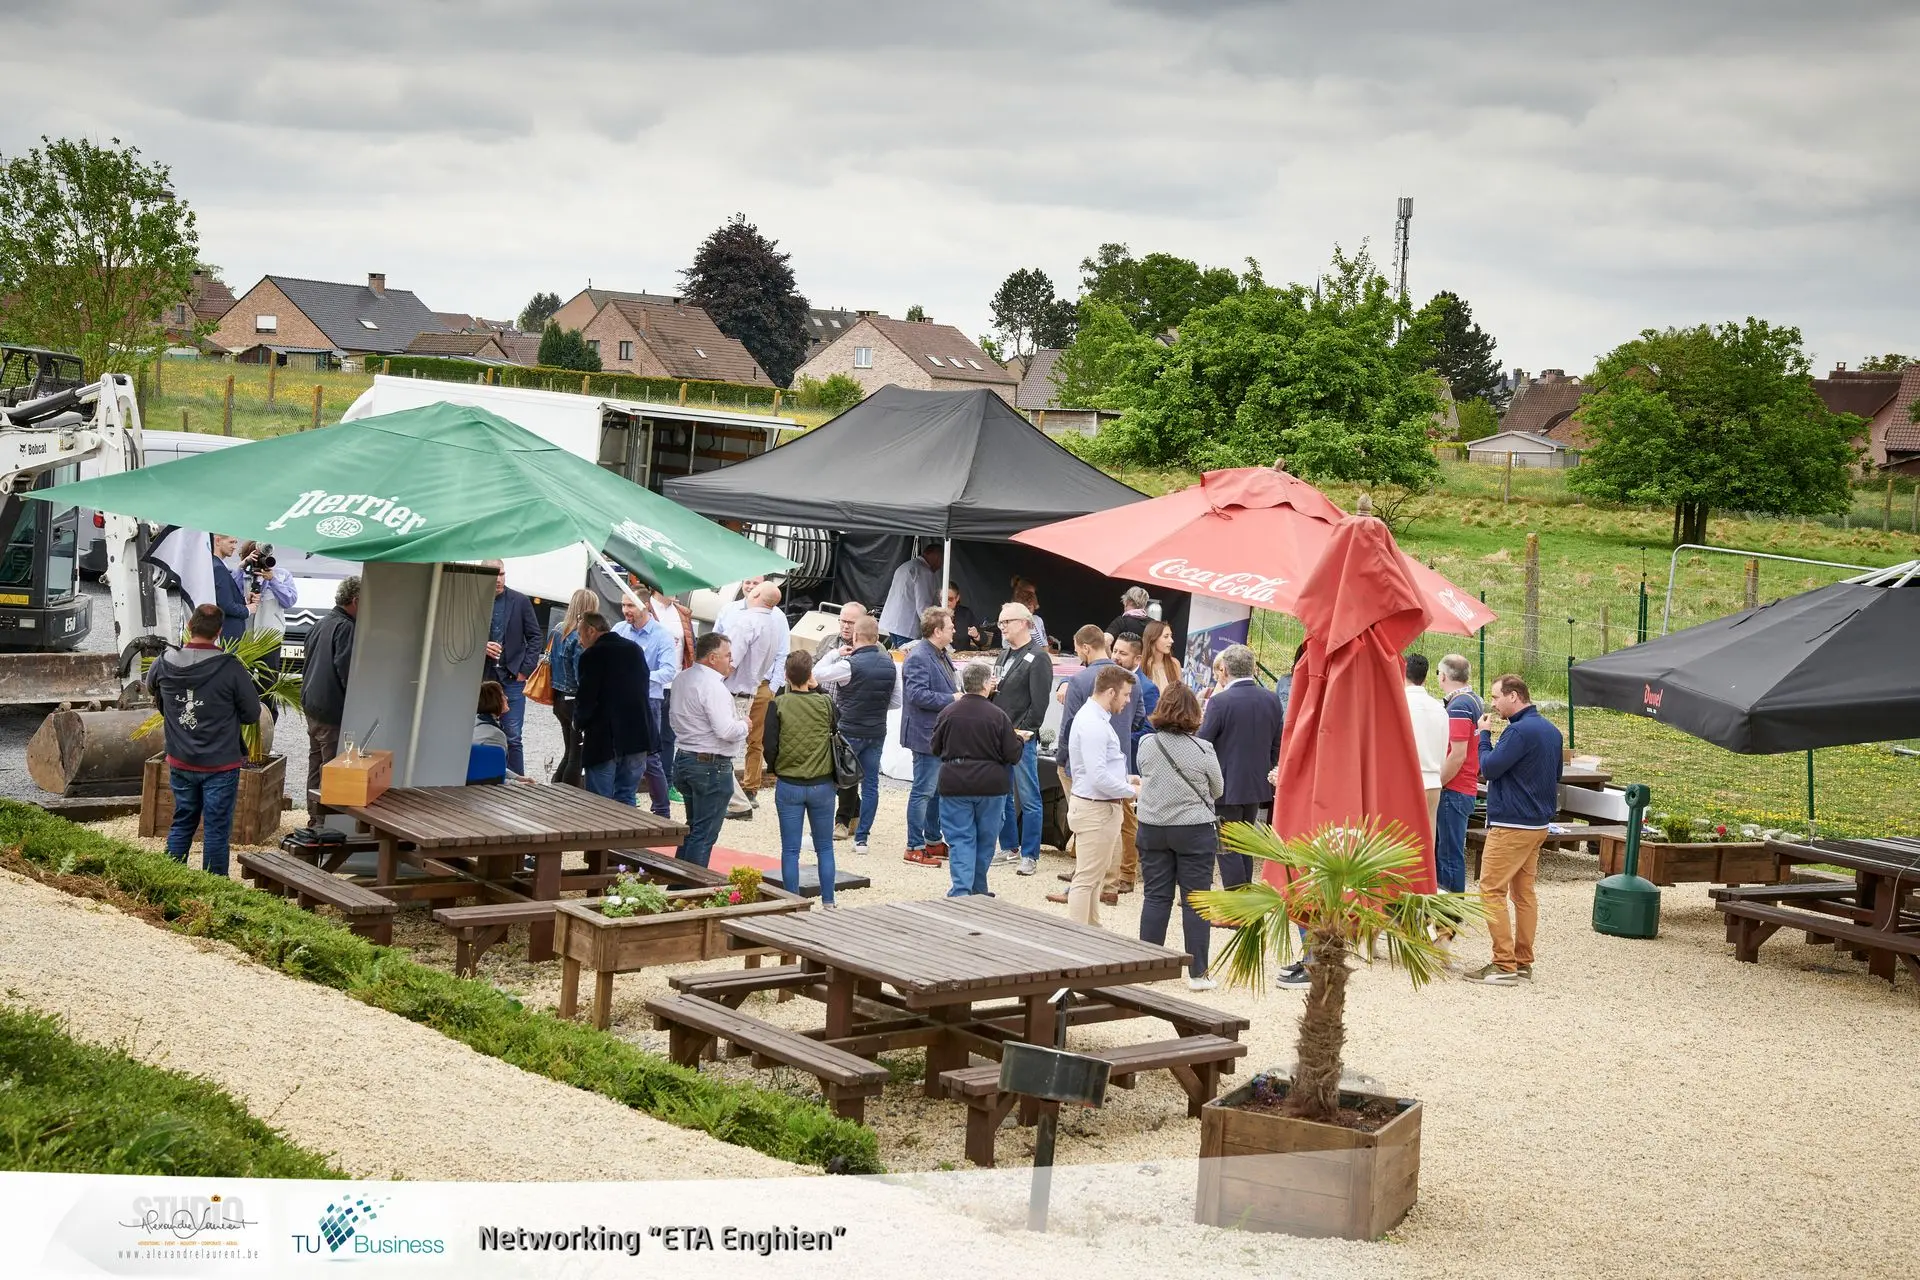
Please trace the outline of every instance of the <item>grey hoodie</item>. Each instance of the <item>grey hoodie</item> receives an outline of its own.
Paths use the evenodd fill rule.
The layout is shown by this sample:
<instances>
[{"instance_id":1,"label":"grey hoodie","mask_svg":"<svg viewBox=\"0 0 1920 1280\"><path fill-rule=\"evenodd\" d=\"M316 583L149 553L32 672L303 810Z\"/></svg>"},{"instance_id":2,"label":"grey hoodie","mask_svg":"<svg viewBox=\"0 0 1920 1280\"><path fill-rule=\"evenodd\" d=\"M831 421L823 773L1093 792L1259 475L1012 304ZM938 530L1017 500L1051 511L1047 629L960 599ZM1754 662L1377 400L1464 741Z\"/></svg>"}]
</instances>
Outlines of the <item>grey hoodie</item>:
<instances>
[{"instance_id":1,"label":"grey hoodie","mask_svg":"<svg viewBox=\"0 0 1920 1280\"><path fill-rule=\"evenodd\" d=\"M241 662L225 650L189 647L169 650L150 667L146 682L163 714L166 753L170 761L201 770L219 770L238 766L247 760L240 726L257 723L260 713L259 694Z\"/></svg>"}]
</instances>

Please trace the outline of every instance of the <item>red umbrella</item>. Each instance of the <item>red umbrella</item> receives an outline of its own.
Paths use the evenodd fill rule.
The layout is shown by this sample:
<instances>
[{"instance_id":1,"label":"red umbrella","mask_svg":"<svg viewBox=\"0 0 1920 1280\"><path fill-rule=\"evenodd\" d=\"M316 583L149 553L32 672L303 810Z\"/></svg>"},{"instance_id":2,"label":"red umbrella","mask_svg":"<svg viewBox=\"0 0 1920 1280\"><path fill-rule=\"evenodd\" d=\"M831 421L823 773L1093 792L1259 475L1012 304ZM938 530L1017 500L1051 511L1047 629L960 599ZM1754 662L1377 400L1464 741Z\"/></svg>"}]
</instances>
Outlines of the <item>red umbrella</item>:
<instances>
[{"instance_id":1,"label":"red umbrella","mask_svg":"<svg viewBox=\"0 0 1920 1280\"><path fill-rule=\"evenodd\" d=\"M1087 565L1110 577L1150 582L1243 605L1301 616L1300 601L1306 577L1328 548L1334 530L1346 514L1313 485L1275 468L1240 468L1206 473L1199 484L1169 495L1027 530L1013 539ZM1388 539L1389 552L1405 564L1433 621L1429 629L1468 635L1496 617L1482 602L1395 548Z\"/></svg>"},{"instance_id":2,"label":"red umbrella","mask_svg":"<svg viewBox=\"0 0 1920 1280\"><path fill-rule=\"evenodd\" d=\"M1306 651L1295 667L1282 743L1273 826L1282 839L1307 835L1329 824L1359 827L1370 819L1397 822L1423 844L1423 867L1407 872L1411 891L1434 893L1433 834L1406 700L1402 652L1430 623L1421 592L1383 521L1356 515L1335 526L1326 551L1298 591L1298 614L1307 631ZM1285 883L1285 867L1269 863L1263 872L1272 883Z\"/></svg>"}]
</instances>

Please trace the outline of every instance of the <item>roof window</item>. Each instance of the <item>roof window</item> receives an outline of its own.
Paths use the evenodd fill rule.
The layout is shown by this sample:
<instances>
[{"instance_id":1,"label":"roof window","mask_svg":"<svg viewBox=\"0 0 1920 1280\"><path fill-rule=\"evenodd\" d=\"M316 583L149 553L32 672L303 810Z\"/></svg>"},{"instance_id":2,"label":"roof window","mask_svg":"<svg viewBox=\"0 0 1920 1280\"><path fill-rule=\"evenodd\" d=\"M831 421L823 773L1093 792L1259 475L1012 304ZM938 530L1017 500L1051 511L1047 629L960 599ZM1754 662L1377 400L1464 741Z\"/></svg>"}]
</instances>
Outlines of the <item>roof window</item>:
<instances>
[{"instance_id":1,"label":"roof window","mask_svg":"<svg viewBox=\"0 0 1920 1280\"><path fill-rule=\"evenodd\" d=\"M968 356L967 362L973 369L984 371L983 367L976 361L969 357Z\"/></svg>"},{"instance_id":2,"label":"roof window","mask_svg":"<svg viewBox=\"0 0 1920 1280\"><path fill-rule=\"evenodd\" d=\"M703 350L697 347L693 348L697 356L703 359L707 359L707 353Z\"/></svg>"},{"instance_id":3,"label":"roof window","mask_svg":"<svg viewBox=\"0 0 1920 1280\"><path fill-rule=\"evenodd\" d=\"M926 357L936 368L945 368L941 358L936 355L930 354Z\"/></svg>"},{"instance_id":4,"label":"roof window","mask_svg":"<svg viewBox=\"0 0 1920 1280\"><path fill-rule=\"evenodd\" d=\"M363 328L370 330L378 330L378 325L374 322L365 318L361 318L359 322Z\"/></svg>"}]
</instances>

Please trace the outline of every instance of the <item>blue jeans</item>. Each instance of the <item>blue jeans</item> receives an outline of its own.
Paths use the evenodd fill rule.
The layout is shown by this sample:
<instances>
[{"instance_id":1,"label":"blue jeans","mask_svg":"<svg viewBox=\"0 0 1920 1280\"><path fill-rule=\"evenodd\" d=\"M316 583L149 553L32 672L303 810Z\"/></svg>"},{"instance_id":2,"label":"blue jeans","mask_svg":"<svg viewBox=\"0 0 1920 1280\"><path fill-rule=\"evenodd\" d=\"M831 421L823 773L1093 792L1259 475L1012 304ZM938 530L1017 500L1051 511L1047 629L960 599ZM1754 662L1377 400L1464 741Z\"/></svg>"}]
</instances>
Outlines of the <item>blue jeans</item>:
<instances>
[{"instance_id":1,"label":"blue jeans","mask_svg":"<svg viewBox=\"0 0 1920 1280\"><path fill-rule=\"evenodd\" d=\"M501 718L501 726L508 738L507 757L507 766L510 771L524 775L525 771L522 737L526 703L523 678L513 678L502 683L508 706L506 713Z\"/></svg>"},{"instance_id":2,"label":"blue jeans","mask_svg":"<svg viewBox=\"0 0 1920 1280\"><path fill-rule=\"evenodd\" d=\"M1006 810L1006 796L988 796L939 796L938 802L942 824L951 838L948 862L951 884L946 897L988 895L988 872L995 848L995 836Z\"/></svg>"},{"instance_id":3,"label":"blue jeans","mask_svg":"<svg viewBox=\"0 0 1920 1280\"><path fill-rule=\"evenodd\" d=\"M732 764L729 759L700 760L693 754L679 751L674 759L673 784L682 794L689 834L676 853L675 857L704 867L708 864L733 792Z\"/></svg>"},{"instance_id":4,"label":"blue jeans","mask_svg":"<svg viewBox=\"0 0 1920 1280\"><path fill-rule=\"evenodd\" d=\"M859 787L859 814L854 834L855 843L864 844L868 840L877 812L884 738L847 737L846 741L859 759L862 770L862 777Z\"/></svg>"},{"instance_id":5,"label":"blue jeans","mask_svg":"<svg viewBox=\"0 0 1920 1280\"><path fill-rule=\"evenodd\" d=\"M583 771L585 790L628 806L635 805L638 783L647 770L647 753L642 752L613 757L597 764L586 766Z\"/></svg>"},{"instance_id":6,"label":"blue jeans","mask_svg":"<svg viewBox=\"0 0 1920 1280\"><path fill-rule=\"evenodd\" d=\"M644 773L649 792L651 811L657 816L670 817L666 761L672 757L664 753L671 747L663 747L662 728L665 718L662 699L649 699L651 739L656 749L647 755Z\"/></svg>"},{"instance_id":7,"label":"blue jeans","mask_svg":"<svg viewBox=\"0 0 1920 1280\"><path fill-rule=\"evenodd\" d=\"M836 789L831 780L808 784L795 783L782 778L776 781L775 798L781 841L782 884L789 892L799 892L800 851L804 823L810 823L820 882L822 903L834 903L835 868L833 842L833 829Z\"/></svg>"},{"instance_id":8,"label":"blue jeans","mask_svg":"<svg viewBox=\"0 0 1920 1280\"><path fill-rule=\"evenodd\" d=\"M1004 814L999 836L1000 848L1011 851L1017 849L1022 858L1037 859L1041 843L1043 808L1038 772L1036 739L1028 738L1025 743L1020 760L1013 766L1012 775L1013 786L1004 803Z\"/></svg>"},{"instance_id":9,"label":"blue jeans","mask_svg":"<svg viewBox=\"0 0 1920 1280\"><path fill-rule=\"evenodd\" d=\"M937 785L941 761L937 755L915 751L913 755L913 774L907 809L907 846L909 850L924 849L929 843L944 843Z\"/></svg>"},{"instance_id":10,"label":"blue jeans","mask_svg":"<svg viewBox=\"0 0 1920 1280\"><path fill-rule=\"evenodd\" d=\"M1438 886L1443 891L1464 892L1466 886L1465 844L1468 821L1475 806L1474 796L1443 788L1440 797L1436 822L1435 861Z\"/></svg>"},{"instance_id":11,"label":"blue jeans","mask_svg":"<svg viewBox=\"0 0 1920 1280\"><path fill-rule=\"evenodd\" d=\"M656 706L657 714L656 735L654 739L654 754L661 761L664 773L671 774L672 764L676 757L676 742L670 719L671 698L669 689L662 694Z\"/></svg>"},{"instance_id":12,"label":"blue jeans","mask_svg":"<svg viewBox=\"0 0 1920 1280\"><path fill-rule=\"evenodd\" d=\"M228 875L230 835L240 770L236 769L210 773L171 768L169 774L174 810L167 846L168 855L180 863L186 863L196 827L203 826L203 870L224 877Z\"/></svg>"}]
</instances>

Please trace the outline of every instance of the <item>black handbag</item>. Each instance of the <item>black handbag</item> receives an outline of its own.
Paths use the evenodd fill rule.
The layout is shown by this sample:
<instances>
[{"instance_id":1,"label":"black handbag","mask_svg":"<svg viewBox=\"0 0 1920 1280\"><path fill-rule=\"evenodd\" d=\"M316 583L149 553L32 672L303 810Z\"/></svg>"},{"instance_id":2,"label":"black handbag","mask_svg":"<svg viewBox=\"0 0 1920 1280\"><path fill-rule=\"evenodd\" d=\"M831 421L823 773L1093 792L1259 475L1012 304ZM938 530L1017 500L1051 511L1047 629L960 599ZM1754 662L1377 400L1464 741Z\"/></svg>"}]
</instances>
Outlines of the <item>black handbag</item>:
<instances>
[{"instance_id":1,"label":"black handbag","mask_svg":"<svg viewBox=\"0 0 1920 1280\"><path fill-rule=\"evenodd\" d=\"M830 715L830 753L834 780L837 788L844 789L859 785L863 779L864 772L857 754L838 729L837 708Z\"/></svg>"}]
</instances>

